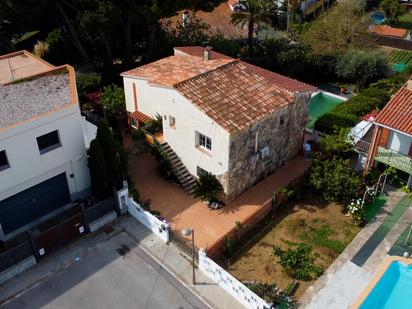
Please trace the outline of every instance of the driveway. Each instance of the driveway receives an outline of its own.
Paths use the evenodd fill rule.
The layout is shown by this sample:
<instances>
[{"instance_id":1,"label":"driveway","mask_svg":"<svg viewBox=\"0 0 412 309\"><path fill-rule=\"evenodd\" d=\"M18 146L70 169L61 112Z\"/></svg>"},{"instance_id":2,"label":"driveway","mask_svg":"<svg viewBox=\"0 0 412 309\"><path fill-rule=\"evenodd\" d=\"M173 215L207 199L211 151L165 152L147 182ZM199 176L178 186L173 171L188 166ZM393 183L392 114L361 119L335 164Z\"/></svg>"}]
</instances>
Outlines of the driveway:
<instances>
[{"instance_id":1,"label":"driveway","mask_svg":"<svg viewBox=\"0 0 412 309\"><path fill-rule=\"evenodd\" d=\"M158 264L139 247L136 242L125 233L121 233L108 241L87 256L58 273L41 282L29 290L23 293L2 306L2 308L58 308L62 309L69 308L140 308L176 308L180 309L193 308L209 308L202 301Z\"/></svg>"},{"instance_id":2,"label":"driveway","mask_svg":"<svg viewBox=\"0 0 412 309\"><path fill-rule=\"evenodd\" d=\"M158 164L154 157L147 155L132 157L129 161L129 172L142 198L151 198L151 209L160 211L162 216L166 218L177 233L185 227L193 228L196 234L195 241L198 248L208 249L223 239L225 235L235 228L237 221L248 224L252 218L258 216L264 206L271 203L273 193L277 188L285 186L301 177L310 164L299 155L280 168L274 173L245 192L219 210L211 210L203 203L192 197L182 188L162 178L156 171Z\"/></svg>"}]
</instances>

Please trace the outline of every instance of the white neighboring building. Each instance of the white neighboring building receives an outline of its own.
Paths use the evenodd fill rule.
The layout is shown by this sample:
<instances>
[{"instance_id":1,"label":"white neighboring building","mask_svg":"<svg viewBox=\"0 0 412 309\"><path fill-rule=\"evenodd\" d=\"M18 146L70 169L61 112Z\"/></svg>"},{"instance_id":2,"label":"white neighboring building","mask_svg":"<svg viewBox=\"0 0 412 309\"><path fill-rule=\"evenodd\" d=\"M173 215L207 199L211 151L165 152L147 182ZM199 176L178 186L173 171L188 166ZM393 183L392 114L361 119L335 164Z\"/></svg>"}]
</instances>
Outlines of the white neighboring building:
<instances>
[{"instance_id":1,"label":"white neighboring building","mask_svg":"<svg viewBox=\"0 0 412 309\"><path fill-rule=\"evenodd\" d=\"M74 200L88 196L90 192L90 182L86 151L92 138L96 133L96 127L90 125L80 113L74 69L68 65L56 67L25 51L0 56L0 221L2 228L0 232L0 239L6 240L71 207Z\"/></svg>"},{"instance_id":2,"label":"white neighboring building","mask_svg":"<svg viewBox=\"0 0 412 309\"><path fill-rule=\"evenodd\" d=\"M228 201L253 185L297 154L301 148L304 129L308 121L308 103L314 87L198 46L191 47L176 47L174 55L132 70L122 73L128 114L131 126L136 127L158 114L163 118L163 139L167 144L164 149L173 151L171 162L181 162L191 175L196 176L203 170L216 175L222 184ZM190 185L188 189L181 180L182 185L190 191Z\"/></svg>"}]
</instances>

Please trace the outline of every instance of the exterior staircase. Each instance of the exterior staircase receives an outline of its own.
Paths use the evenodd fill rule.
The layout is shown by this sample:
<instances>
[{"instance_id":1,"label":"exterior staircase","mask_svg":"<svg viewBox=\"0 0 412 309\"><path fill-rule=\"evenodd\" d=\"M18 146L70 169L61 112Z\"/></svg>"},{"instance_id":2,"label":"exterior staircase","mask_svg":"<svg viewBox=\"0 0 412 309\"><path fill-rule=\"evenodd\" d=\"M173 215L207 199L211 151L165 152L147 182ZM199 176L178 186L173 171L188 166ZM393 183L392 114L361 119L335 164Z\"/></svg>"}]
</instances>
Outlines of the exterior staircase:
<instances>
[{"instance_id":1,"label":"exterior staircase","mask_svg":"<svg viewBox=\"0 0 412 309\"><path fill-rule=\"evenodd\" d=\"M172 171L173 171L182 187L188 192L192 195L196 182L196 178L191 175L185 166L180 159L167 142L164 142L159 145L170 161L172 167Z\"/></svg>"}]
</instances>

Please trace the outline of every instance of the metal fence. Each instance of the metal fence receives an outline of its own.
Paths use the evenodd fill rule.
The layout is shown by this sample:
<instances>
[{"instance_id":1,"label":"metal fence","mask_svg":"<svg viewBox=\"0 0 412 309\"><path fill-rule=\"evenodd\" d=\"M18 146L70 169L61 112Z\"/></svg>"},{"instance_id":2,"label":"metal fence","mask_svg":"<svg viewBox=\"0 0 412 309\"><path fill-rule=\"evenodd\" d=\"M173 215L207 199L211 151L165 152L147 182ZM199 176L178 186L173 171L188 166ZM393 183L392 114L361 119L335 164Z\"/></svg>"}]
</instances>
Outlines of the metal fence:
<instances>
[{"instance_id":1,"label":"metal fence","mask_svg":"<svg viewBox=\"0 0 412 309\"><path fill-rule=\"evenodd\" d=\"M170 237L170 241L174 243L177 247L187 254L187 255L192 256L192 245L191 240L190 238L186 238L180 235L180 231L174 231L170 230L169 232ZM197 263L198 261L198 253L199 249L195 247L195 259Z\"/></svg>"},{"instance_id":2,"label":"metal fence","mask_svg":"<svg viewBox=\"0 0 412 309\"><path fill-rule=\"evenodd\" d=\"M27 241L1 254L0 255L0 273L8 268L13 266L18 263L31 256L33 253L32 247L29 241Z\"/></svg>"},{"instance_id":3,"label":"metal fence","mask_svg":"<svg viewBox=\"0 0 412 309\"><path fill-rule=\"evenodd\" d=\"M97 204L85 209L85 213L86 217L88 223L90 223L97 220L102 217L114 210L115 210L115 202L113 198L109 198L107 199L102 201L98 203Z\"/></svg>"}]
</instances>

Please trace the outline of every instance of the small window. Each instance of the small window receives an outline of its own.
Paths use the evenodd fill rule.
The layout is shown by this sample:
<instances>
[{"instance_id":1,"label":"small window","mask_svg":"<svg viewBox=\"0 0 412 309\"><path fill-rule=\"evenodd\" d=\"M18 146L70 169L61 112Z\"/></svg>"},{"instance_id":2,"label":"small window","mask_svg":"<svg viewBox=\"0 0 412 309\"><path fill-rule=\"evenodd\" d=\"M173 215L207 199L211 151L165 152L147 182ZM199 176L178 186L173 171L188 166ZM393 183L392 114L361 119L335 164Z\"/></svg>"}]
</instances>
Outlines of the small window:
<instances>
[{"instance_id":1,"label":"small window","mask_svg":"<svg viewBox=\"0 0 412 309\"><path fill-rule=\"evenodd\" d=\"M284 121L284 115L281 115L280 118L280 127L283 127Z\"/></svg>"},{"instance_id":2,"label":"small window","mask_svg":"<svg viewBox=\"0 0 412 309\"><path fill-rule=\"evenodd\" d=\"M61 146L59 135L57 130L54 131L41 136L37 137L37 141L40 153L41 154L48 152Z\"/></svg>"},{"instance_id":3,"label":"small window","mask_svg":"<svg viewBox=\"0 0 412 309\"><path fill-rule=\"evenodd\" d=\"M208 137L198 132L197 133L198 140L197 141L197 146L199 146L208 150L211 151L212 147L212 143L211 138Z\"/></svg>"},{"instance_id":4,"label":"small window","mask_svg":"<svg viewBox=\"0 0 412 309\"><path fill-rule=\"evenodd\" d=\"M0 152L0 171L7 169L10 167L5 150L1 151Z\"/></svg>"},{"instance_id":5,"label":"small window","mask_svg":"<svg viewBox=\"0 0 412 309\"><path fill-rule=\"evenodd\" d=\"M169 116L169 126L173 128L175 127L175 118L173 116Z\"/></svg>"},{"instance_id":6,"label":"small window","mask_svg":"<svg viewBox=\"0 0 412 309\"><path fill-rule=\"evenodd\" d=\"M199 166L197 166L197 174L198 178L201 174L207 173L208 172Z\"/></svg>"}]
</instances>

